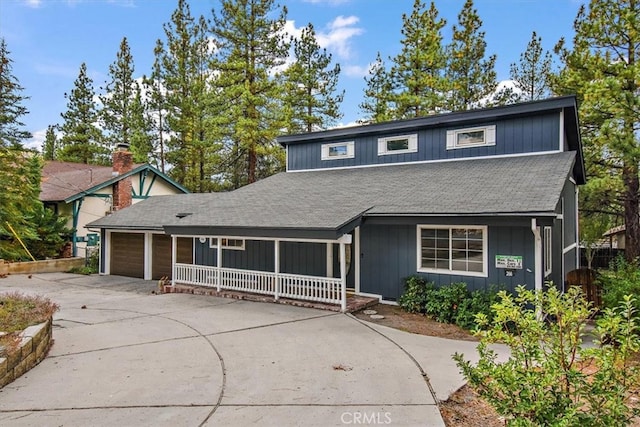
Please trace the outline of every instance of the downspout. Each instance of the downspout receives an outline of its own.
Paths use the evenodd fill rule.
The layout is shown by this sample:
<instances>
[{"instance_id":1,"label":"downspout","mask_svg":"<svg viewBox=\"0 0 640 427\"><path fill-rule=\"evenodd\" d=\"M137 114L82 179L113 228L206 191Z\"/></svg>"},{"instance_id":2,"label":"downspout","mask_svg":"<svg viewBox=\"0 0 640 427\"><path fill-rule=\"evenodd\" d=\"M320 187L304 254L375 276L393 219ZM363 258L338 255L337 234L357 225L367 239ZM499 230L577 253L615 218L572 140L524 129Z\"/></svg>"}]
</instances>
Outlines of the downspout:
<instances>
[{"instance_id":1,"label":"downspout","mask_svg":"<svg viewBox=\"0 0 640 427\"><path fill-rule=\"evenodd\" d=\"M537 225L536 219L532 217L531 222L531 230L534 236L534 258L535 262L534 273L534 288L537 293L542 291L542 277L543 273L542 266L542 240L541 236L540 229ZM536 309L536 317L540 322L542 319L542 309L539 305Z\"/></svg>"}]
</instances>

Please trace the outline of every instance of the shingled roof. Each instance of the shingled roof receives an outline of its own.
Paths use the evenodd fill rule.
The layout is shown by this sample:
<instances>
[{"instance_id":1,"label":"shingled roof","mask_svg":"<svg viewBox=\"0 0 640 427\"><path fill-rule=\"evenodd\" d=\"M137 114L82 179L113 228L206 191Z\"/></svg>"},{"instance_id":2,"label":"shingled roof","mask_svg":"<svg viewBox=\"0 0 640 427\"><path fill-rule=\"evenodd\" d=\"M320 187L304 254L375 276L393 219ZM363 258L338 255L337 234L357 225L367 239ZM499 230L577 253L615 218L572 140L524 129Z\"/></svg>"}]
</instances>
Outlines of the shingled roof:
<instances>
[{"instance_id":1,"label":"shingled roof","mask_svg":"<svg viewBox=\"0 0 640 427\"><path fill-rule=\"evenodd\" d=\"M185 188L174 182L170 178L148 164L135 164L130 172L114 177L112 166L104 166L71 162L53 161L46 161L42 173L40 200L44 202L70 202L76 199L110 185L116 181L144 170L149 169L183 192L189 192Z\"/></svg>"},{"instance_id":2,"label":"shingled roof","mask_svg":"<svg viewBox=\"0 0 640 427\"><path fill-rule=\"evenodd\" d=\"M87 227L117 229L163 229L169 234L323 238L332 239L352 230L364 217L409 215L416 216L554 216L566 179L571 173L575 160L575 152L561 152L549 154L513 157L447 161L424 164L405 164L352 169L281 173L229 193L196 194L155 197L91 223Z\"/></svg>"}]
</instances>

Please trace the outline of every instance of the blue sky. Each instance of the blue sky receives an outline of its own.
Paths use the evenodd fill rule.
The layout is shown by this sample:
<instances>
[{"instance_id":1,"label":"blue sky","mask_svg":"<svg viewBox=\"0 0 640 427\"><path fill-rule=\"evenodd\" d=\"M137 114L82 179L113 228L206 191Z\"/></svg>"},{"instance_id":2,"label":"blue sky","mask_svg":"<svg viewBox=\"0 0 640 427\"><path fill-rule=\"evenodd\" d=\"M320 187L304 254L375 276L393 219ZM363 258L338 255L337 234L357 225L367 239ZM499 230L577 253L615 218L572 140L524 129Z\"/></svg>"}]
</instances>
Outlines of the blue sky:
<instances>
[{"instance_id":1,"label":"blue sky","mask_svg":"<svg viewBox=\"0 0 640 427\"><path fill-rule=\"evenodd\" d=\"M47 125L63 122L60 115L66 108L65 93L71 91L81 63L85 61L96 90L105 85L109 65L114 62L122 37L128 38L134 60L136 77L148 74L153 60L153 49L158 38L164 39L163 24L170 21L171 14L176 8L177 0L0 0L0 36L5 39L13 62L13 72L25 89L23 94L31 98L24 103L30 112L23 120L35 137L27 145L40 147ZM316 30L321 46L326 47L341 68L340 87L346 91L342 109L343 115L342 124L354 123L360 116L358 106L362 101L365 75L378 50L387 61L400 50L402 15L411 13L414 0L280 0L288 9L288 28L294 33L311 22ZM545 49L552 50L555 43L563 36L570 42L573 35L573 22L582 1L576 0L475 0L475 6L482 20L487 42L487 54L497 54L496 70L500 81L509 78L509 64L517 62L534 30L540 35ZM436 0L436 7L447 22L443 35L446 43L465 0ZM219 10L219 0L190 0L192 15L210 17L212 9Z\"/></svg>"}]
</instances>

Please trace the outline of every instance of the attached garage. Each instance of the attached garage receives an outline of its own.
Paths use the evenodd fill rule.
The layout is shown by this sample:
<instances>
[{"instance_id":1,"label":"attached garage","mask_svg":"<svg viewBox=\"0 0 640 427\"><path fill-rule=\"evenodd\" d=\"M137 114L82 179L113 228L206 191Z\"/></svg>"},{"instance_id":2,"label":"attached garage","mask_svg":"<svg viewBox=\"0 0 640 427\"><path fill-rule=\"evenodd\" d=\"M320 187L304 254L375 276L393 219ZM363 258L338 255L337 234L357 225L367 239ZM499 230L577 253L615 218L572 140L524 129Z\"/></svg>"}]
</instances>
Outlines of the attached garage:
<instances>
[{"instance_id":1,"label":"attached garage","mask_svg":"<svg viewBox=\"0 0 640 427\"><path fill-rule=\"evenodd\" d=\"M171 237L163 234L152 234L152 279L157 280L165 276L170 278L172 274L171 259L172 255L171 246ZM177 238L177 262L191 264L193 260L193 239L189 238Z\"/></svg>"},{"instance_id":2,"label":"attached garage","mask_svg":"<svg viewBox=\"0 0 640 427\"><path fill-rule=\"evenodd\" d=\"M131 277L144 278L144 257L145 235L142 233L119 233L115 232L111 233L110 270L110 274Z\"/></svg>"}]
</instances>

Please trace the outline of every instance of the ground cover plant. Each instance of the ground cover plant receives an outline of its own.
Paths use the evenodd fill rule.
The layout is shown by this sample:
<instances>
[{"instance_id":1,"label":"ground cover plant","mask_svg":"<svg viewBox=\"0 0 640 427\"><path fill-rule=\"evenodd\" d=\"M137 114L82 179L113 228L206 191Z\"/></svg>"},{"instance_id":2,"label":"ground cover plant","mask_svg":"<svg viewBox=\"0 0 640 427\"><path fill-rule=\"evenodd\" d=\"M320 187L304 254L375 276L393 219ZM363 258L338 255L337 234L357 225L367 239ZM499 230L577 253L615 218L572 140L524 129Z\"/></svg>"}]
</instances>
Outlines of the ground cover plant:
<instances>
[{"instance_id":1,"label":"ground cover plant","mask_svg":"<svg viewBox=\"0 0 640 427\"><path fill-rule=\"evenodd\" d=\"M479 361L475 365L466 360L462 354L454 354L454 359L471 386L504 417L509 426L538 426L628 425L639 414L638 407L630 402L640 379L639 371L632 358L640 349L640 321L631 296L625 296L620 307L604 309L596 321L594 346L583 346L585 327L596 312L575 287L562 295L554 286L545 291L532 291L518 286L515 296L500 291L499 302L493 305L494 317L491 322L482 312L476 317L481 328L477 333L481 339L478 349ZM512 355L506 362L498 361L496 354L488 345L499 342L508 345Z\"/></svg>"},{"instance_id":2,"label":"ground cover plant","mask_svg":"<svg viewBox=\"0 0 640 427\"><path fill-rule=\"evenodd\" d=\"M12 353L17 347L20 341L20 333L29 326L35 325L46 321L59 309L58 305L48 299L41 296L30 296L15 292L10 293L0 294L0 331L2 334L0 337L0 356L5 356Z\"/></svg>"}]
</instances>

